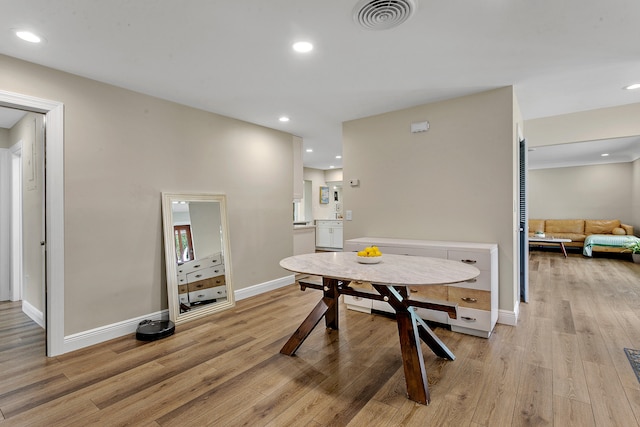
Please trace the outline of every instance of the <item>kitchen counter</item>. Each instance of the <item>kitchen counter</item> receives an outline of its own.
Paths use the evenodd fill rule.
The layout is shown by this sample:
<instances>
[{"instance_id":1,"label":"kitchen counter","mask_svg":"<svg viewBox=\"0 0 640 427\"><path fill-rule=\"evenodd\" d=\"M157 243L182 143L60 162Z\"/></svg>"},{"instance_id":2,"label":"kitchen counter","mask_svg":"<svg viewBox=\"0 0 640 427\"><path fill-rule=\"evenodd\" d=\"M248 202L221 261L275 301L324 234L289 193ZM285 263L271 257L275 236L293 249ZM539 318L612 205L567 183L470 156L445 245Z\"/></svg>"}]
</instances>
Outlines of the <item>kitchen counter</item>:
<instances>
[{"instance_id":1,"label":"kitchen counter","mask_svg":"<svg viewBox=\"0 0 640 427\"><path fill-rule=\"evenodd\" d=\"M293 249L294 255L297 255L307 253L311 253L315 252L315 232L316 226L309 224L304 225L302 224L298 225L294 224L293 229Z\"/></svg>"},{"instance_id":2,"label":"kitchen counter","mask_svg":"<svg viewBox=\"0 0 640 427\"><path fill-rule=\"evenodd\" d=\"M296 225L294 224L293 228L295 229L293 230L310 229L315 229L316 226L314 225L308 225L310 224L304 225Z\"/></svg>"}]
</instances>

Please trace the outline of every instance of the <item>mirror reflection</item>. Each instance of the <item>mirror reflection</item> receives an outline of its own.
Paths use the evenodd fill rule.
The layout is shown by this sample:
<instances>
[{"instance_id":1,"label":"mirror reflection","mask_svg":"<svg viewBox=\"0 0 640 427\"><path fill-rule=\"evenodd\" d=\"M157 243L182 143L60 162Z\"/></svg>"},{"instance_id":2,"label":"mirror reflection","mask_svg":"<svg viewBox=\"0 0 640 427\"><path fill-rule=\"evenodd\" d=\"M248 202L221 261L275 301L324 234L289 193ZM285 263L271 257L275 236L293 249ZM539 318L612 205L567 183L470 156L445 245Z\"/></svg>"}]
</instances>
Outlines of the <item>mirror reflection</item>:
<instances>
[{"instance_id":1,"label":"mirror reflection","mask_svg":"<svg viewBox=\"0 0 640 427\"><path fill-rule=\"evenodd\" d=\"M167 263L167 282L171 320L177 323L224 309L234 305L230 279L228 239L227 235L225 199L223 195L195 195L163 193L163 205L165 232L165 247Z\"/></svg>"}]
</instances>

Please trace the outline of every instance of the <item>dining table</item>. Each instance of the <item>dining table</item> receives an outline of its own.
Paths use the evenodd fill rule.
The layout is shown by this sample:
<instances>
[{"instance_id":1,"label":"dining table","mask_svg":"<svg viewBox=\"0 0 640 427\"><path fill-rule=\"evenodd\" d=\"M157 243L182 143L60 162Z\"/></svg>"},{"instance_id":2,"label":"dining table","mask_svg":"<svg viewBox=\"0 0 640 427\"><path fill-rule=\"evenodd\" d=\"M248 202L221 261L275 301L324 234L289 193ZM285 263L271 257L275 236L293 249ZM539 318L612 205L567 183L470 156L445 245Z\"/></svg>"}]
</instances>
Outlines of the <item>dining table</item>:
<instances>
[{"instance_id":1,"label":"dining table","mask_svg":"<svg viewBox=\"0 0 640 427\"><path fill-rule=\"evenodd\" d=\"M302 291L309 287L323 291L323 296L280 350L279 352L292 357L324 316L326 328L338 330L339 320L338 312L340 295L352 295L384 301L390 304L395 313L408 398L424 405L431 403L421 340L439 357L450 360L456 360L454 355L415 311L415 306L444 311L452 318L457 317L457 304L435 301L419 301L410 297L409 287L444 285L472 280L481 273L477 268L464 262L430 257L386 254L373 261L360 258L355 252L318 252L292 256L281 260L280 266L289 271L305 275L321 277L321 281L298 279ZM369 283L373 291L364 292L349 285L353 283Z\"/></svg>"}]
</instances>

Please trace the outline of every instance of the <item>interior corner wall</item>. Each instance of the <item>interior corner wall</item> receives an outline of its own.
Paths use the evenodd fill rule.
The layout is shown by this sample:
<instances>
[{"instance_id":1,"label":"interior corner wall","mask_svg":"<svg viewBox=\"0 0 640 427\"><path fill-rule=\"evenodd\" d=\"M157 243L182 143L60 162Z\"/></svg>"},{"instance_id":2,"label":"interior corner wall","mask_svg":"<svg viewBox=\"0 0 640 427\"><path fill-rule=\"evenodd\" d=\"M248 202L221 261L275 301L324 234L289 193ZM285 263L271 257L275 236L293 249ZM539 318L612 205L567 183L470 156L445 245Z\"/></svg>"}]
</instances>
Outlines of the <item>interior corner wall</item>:
<instances>
[{"instance_id":1,"label":"interior corner wall","mask_svg":"<svg viewBox=\"0 0 640 427\"><path fill-rule=\"evenodd\" d=\"M514 311L514 234L516 230L513 217L514 205L514 138L513 87L507 87L477 94L392 112L343 123L344 177L361 180L359 187L343 186L344 210L352 210L353 220L344 222L344 240L364 236L497 243L499 248L500 309ZM410 133L410 123L428 120L431 128L426 132Z\"/></svg>"},{"instance_id":2,"label":"interior corner wall","mask_svg":"<svg viewBox=\"0 0 640 427\"><path fill-rule=\"evenodd\" d=\"M236 290L284 277L286 273L279 265L279 260L293 254L293 233L291 222L293 179L291 135L286 133L188 107L5 56L0 55L2 74L0 89L63 103L65 112L64 135L64 219L65 223L64 332L67 336L167 309L166 279L162 234L161 191L226 193L234 286Z\"/></svg>"},{"instance_id":3,"label":"interior corner wall","mask_svg":"<svg viewBox=\"0 0 640 427\"><path fill-rule=\"evenodd\" d=\"M585 166L529 170L529 218L534 219L618 219L626 224L631 224L635 227L633 215L633 200L631 196L633 192L633 163L608 164Z\"/></svg>"},{"instance_id":4,"label":"interior corner wall","mask_svg":"<svg viewBox=\"0 0 640 427\"><path fill-rule=\"evenodd\" d=\"M9 137L9 130L4 128L0 128L0 148L2 148L7 149L11 147L11 145Z\"/></svg>"}]
</instances>

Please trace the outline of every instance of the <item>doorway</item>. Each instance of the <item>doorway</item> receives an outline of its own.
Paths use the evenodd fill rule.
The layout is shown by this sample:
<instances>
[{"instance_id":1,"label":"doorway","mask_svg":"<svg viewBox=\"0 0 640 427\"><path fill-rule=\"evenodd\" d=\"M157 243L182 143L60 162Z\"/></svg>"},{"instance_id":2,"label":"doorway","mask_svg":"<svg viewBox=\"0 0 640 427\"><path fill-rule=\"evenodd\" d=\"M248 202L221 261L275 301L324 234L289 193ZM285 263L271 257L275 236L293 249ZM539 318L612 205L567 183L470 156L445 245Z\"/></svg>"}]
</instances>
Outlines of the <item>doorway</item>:
<instances>
[{"instance_id":1,"label":"doorway","mask_svg":"<svg viewBox=\"0 0 640 427\"><path fill-rule=\"evenodd\" d=\"M23 313L44 329L46 325L45 288L45 259L43 243L45 239L45 210L44 165L45 135L44 114L4 108L0 110L3 121L3 145L10 145L5 161L6 171L1 177L3 181L1 198L5 214L8 214L4 221L9 231L2 234L2 264L6 267L2 273L2 300L19 301Z\"/></svg>"},{"instance_id":2,"label":"doorway","mask_svg":"<svg viewBox=\"0 0 640 427\"><path fill-rule=\"evenodd\" d=\"M46 191L44 191L45 220L44 233L45 237L39 250L45 254L45 270L44 321L46 325L46 351L48 356L54 356L65 353L64 322L64 105L58 102L0 90L0 107L6 107L31 112L43 114L46 127L44 136L45 142L44 156L46 163L42 177ZM26 154L23 146L22 157Z\"/></svg>"}]
</instances>

